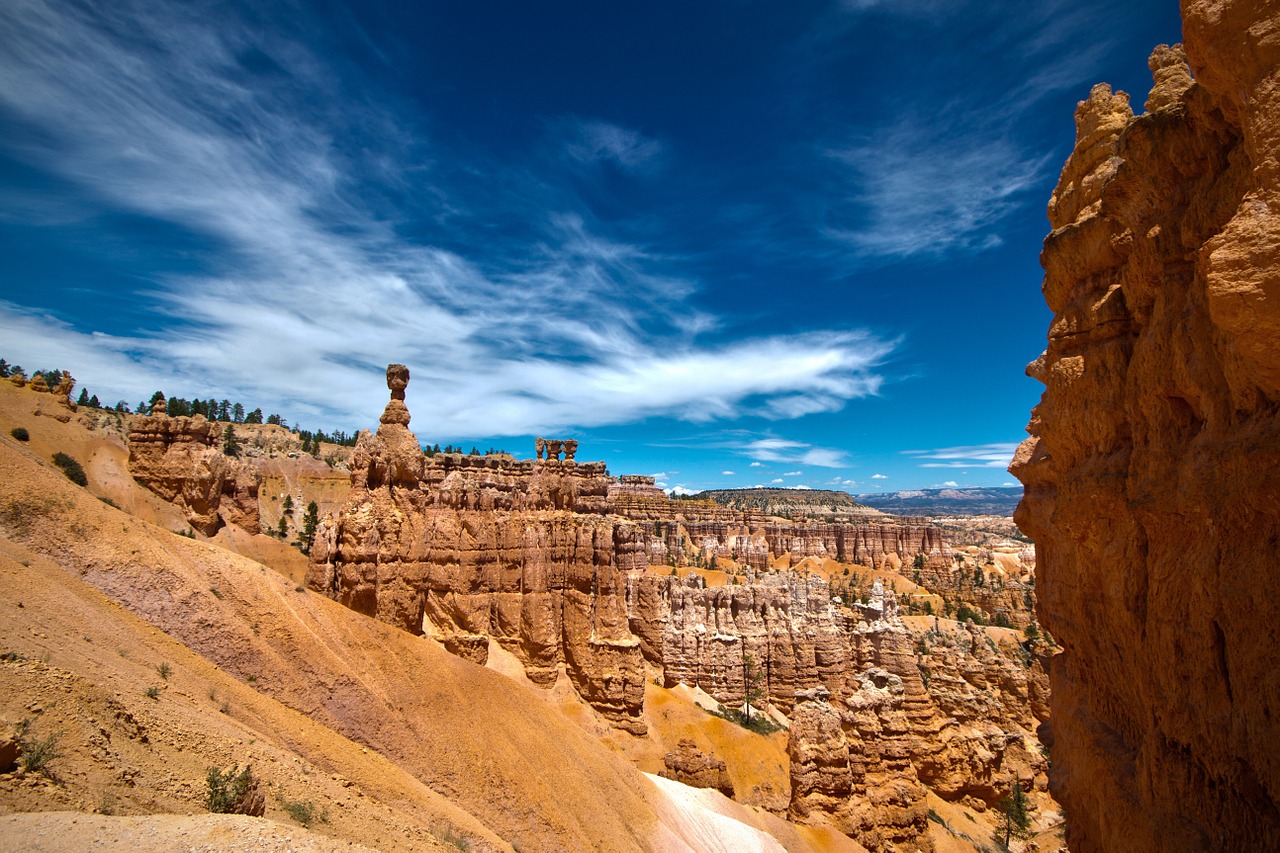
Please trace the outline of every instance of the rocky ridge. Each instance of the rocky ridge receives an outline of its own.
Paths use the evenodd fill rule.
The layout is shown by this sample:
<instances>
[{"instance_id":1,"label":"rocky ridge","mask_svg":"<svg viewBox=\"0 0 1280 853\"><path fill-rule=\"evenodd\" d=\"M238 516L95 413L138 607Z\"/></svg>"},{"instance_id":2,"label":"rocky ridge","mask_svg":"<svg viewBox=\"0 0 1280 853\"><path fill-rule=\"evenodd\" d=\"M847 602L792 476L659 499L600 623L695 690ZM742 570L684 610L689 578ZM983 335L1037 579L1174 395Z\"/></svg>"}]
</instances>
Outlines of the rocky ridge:
<instances>
[{"instance_id":1,"label":"rocky ridge","mask_svg":"<svg viewBox=\"0 0 1280 853\"><path fill-rule=\"evenodd\" d=\"M1054 314L1046 351L1027 371L1047 386L1010 470L1027 486L1015 520L1036 543L1041 620L1066 649L1052 670L1055 740L1052 788L1070 815L1067 838L1073 851L1280 849L1280 756L1267 746L1280 742L1280 691L1273 659L1278 636L1267 606L1280 591L1274 551L1280 527L1280 220L1280 29L1274 4L1252 0L1183 0L1185 46L1158 46L1150 58L1154 84L1141 115L1134 115L1127 95L1099 84L1076 110L1077 141L1048 207L1052 229L1043 251L1044 297Z\"/></svg>"}]
</instances>

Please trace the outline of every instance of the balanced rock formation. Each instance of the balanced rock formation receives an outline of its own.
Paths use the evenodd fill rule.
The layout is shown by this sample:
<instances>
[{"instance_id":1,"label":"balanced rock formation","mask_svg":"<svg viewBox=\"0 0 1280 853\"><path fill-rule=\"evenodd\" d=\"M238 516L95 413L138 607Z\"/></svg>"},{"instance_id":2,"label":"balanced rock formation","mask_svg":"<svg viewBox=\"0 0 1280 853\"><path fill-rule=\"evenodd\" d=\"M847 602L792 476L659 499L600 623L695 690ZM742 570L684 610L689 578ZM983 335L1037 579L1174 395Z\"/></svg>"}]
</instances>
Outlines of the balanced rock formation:
<instances>
[{"instance_id":1,"label":"balanced rock formation","mask_svg":"<svg viewBox=\"0 0 1280 853\"><path fill-rule=\"evenodd\" d=\"M1280 532L1280 24L1275 4L1258 0L1183 0L1186 48L1158 47L1150 60L1155 82L1143 115L1133 116L1126 95L1098 85L1076 111L1077 141L1049 207L1052 232L1044 243L1044 295L1054 314L1046 351L1027 371L1047 386L1010 470L1027 486L1015 520L1036 543L1040 620L1066 649L1052 668L1054 747L1051 787L1069 815L1067 839L1073 851L1279 850L1280 836L1280 687L1274 658L1280 639L1270 605L1280 593L1276 546Z\"/></svg>"},{"instance_id":2,"label":"balanced rock formation","mask_svg":"<svg viewBox=\"0 0 1280 853\"><path fill-rule=\"evenodd\" d=\"M129 469L135 480L183 510L191 527L211 537L226 523L233 523L255 534L259 529L258 489L260 477L252 465L225 455L220 448L223 427L209 422L203 416L171 418L161 414L133 418L130 422L129 445Z\"/></svg>"}]
</instances>

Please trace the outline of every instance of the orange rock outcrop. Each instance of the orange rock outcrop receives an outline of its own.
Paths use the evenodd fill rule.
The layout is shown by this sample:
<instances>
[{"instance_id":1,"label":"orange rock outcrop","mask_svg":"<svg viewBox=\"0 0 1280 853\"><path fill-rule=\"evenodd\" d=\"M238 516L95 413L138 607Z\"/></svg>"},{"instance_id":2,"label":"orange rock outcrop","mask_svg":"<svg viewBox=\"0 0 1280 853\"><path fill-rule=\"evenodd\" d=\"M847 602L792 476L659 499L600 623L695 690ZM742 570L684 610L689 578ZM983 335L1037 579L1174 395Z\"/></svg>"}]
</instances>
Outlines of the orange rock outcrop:
<instances>
[{"instance_id":1,"label":"orange rock outcrop","mask_svg":"<svg viewBox=\"0 0 1280 853\"><path fill-rule=\"evenodd\" d=\"M1280 850L1280 680L1274 660L1278 639L1270 608L1280 591L1276 544L1280 536L1280 19L1273 3L1250 0L1183 0L1185 47L1158 47L1150 59L1155 82L1143 114L1134 117L1126 95L1100 84L1076 110L1077 142L1048 208L1052 229L1042 254L1045 299L1054 313L1046 352L1027 369L1047 386L1011 468L1027 488L1015 520L1036 541L1040 620L1066 649L1052 668L1054 743L1052 789L1069 814L1067 839L1073 851Z\"/></svg>"},{"instance_id":2,"label":"orange rock outcrop","mask_svg":"<svg viewBox=\"0 0 1280 853\"><path fill-rule=\"evenodd\" d=\"M402 400L408 369L396 364L387 369L392 394L376 434L362 432L352 456L352 492L335 518L322 523L313 549L307 584L355 609L416 634L433 632L450 651L482 664L487 658L490 637L517 656L535 684L552 684L562 666L579 694L616 725L643 734L644 667L638 642L627 626L625 571L648 565L636 528L625 520L605 515L608 487L604 465L558 458L564 444L557 440L545 458L523 462L502 456L476 457L442 454L427 459L408 425L411 418Z\"/></svg>"},{"instance_id":3,"label":"orange rock outcrop","mask_svg":"<svg viewBox=\"0 0 1280 853\"><path fill-rule=\"evenodd\" d=\"M716 789L730 798L734 797L734 788L724 761L711 753L705 753L698 749L694 741L681 737L675 749L664 756L664 769L659 775L695 787Z\"/></svg>"},{"instance_id":4,"label":"orange rock outcrop","mask_svg":"<svg viewBox=\"0 0 1280 853\"><path fill-rule=\"evenodd\" d=\"M161 415L134 417L129 424L129 470L135 480L183 510L191 527L211 537L227 522L256 533L259 529L258 489L261 476L253 465L225 455L221 449L222 426L212 424L202 416L172 418Z\"/></svg>"}]
</instances>

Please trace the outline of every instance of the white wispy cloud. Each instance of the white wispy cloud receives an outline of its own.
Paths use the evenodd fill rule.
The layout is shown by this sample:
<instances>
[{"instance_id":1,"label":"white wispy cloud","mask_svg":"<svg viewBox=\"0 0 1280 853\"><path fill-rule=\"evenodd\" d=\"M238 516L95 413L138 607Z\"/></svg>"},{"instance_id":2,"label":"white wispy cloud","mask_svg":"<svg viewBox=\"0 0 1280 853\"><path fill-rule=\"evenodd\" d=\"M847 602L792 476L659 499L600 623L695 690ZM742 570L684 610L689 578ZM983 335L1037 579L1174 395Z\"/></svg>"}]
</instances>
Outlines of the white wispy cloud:
<instances>
[{"instance_id":1,"label":"white wispy cloud","mask_svg":"<svg viewBox=\"0 0 1280 853\"><path fill-rule=\"evenodd\" d=\"M897 123L827 153L844 168L850 194L833 210L827 235L846 244L855 254L868 257L899 257L945 253L954 249L985 249L999 244L1000 238L993 226L1017 208L1048 166L1048 156L1028 155L1005 133L975 134L961 131L960 125L973 119L968 114L952 123L903 116Z\"/></svg>"},{"instance_id":2,"label":"white wispy cloud","mask_svg":"<svg viewBox=\"0 0 1280 853\"><path fill-rule=\"evenodd\" d=\"M704 345L697 338L720 321L688 304L699 286L668 258L569 208L541 215L539 239L507 253L521 260L497 265L478 252L402 237L399 210L371 210L363 199L369 187L438 199L445 220L466 206L433 178L430 136L399 121L365 94L336 102L326 95L353 85L298 41L248 25L231 13L210 17L190 7L142 2L93 7L32 0L0 5L0 108L31 132L7 150L108 206L171 224L214 245L196 272L162 277L138 295L153 307L145 326L97 335L11 301L0 306L8 353L74 367L81 381L105 396L137 399L158 388L189 393L210 388L330 426L369 423L386 398L379 376L386 362L405 362L414 371L408 399L419 432L439 436L520 434L622 423L660 414L700 422L752 413L778 419L838 410L849 400L877 392L883 362L897 344L857 331L811 332ZM583 121L568 147L571 154L639 170L667 156L664 145L642 134L603 122ZM817 465L838 465L842 452L804 446L777 457ZM249 51L268 57L276 70L269 80L253 74L240 59Z\"/></svg>"},{"instance_id":3,"label":"white wispy cloud","mask_svg":"<svg viewBox=\"0 0 1280 853\"><path fill-rule=\"evenodd\" d=\"M888 479L887 475L882 474L878 473L871 475L871 479L875 480L879 480Z\"/></svg>"},{"instance_id":4,"label":"white wispy cloud","mask_svg":"<svg viewBox=\"0 0 1280 853\"><path fill-rule=\"evenodd\" d=\"M861 262L978 251L1001 245L999 224L1015 213L1041 201L1028 191L1040 188L1053 173L1062 152L1047 150L1022 130L1028 117L1043 98L1067 88L1087 89L1115 38L1098 24L1100 17L1114 22L1136 12L1085 0L1044 0L1012 16L1001 5L961 4L940 0L840 0L839 13L823 20L836 33L858 26L867 14L901 17L923 39L937 38L939 49L922 58L921 79L947 80L948 101L939 101L937 90L925 83L919 90L929 103L903 101L892 122L835 135L818 147L835 166L835 199L827 199L824 233ZM1001 57L1000 62L955 64L957 52L975 49ZM998 85L1001 97L993 102L989 94ZM982 33L976 44L969 33Z\"/></svg>"},{"instance_id":5,"label":"white wispy cloud","mask_svg":"<svg viewBox=\"0 0 1280 853\"><path fill-rule=\"evenodd\" d=\"M784 472L782 476L789 477L802 476L804 471L796 471Z\"/></svg>"},{"instance_id":6,"label":"white wispy cloud","mask_svg":"<svg viewBox=\"0 0 1280 853\"><path fill-rule=\"evenodd\" d=\"M721 472L721 476L734 476L735 472L731 470L725 470Z\"/></svg>"},{"instance_id":7,"label":"white wispy cloud","mask_svg":"<svg viewBox=\"0 0 1280 853\"><path fill-rule=\"evenodd\" d=\"M814 466L836 468L848 465L848 452L839 449L819 447L793 440L772 437L754 440L738 448L748 456L762 462L800 463ZM802 472L794 472L783 476L797 475Z\"/></svg>"},{"instance_id":8,"label":"white wispy cloud","mask_svg":"<svg viewBox=\"0 0 1280 853\"><path fill-rule=\"evenodd\" d=\"M661 142L638 131L605 121L595 120L569 119L564 122L567 139L566 150L574 159L584 162L611 162L625 170L634 172L649 169L659 164L666 148Z\"/></svg>"},{"instance_id":9,"label":"white wispy cloud","mask_svg":"<svg viewBox=\"0 0 1280 853\"><path fill-rule=\"evenodd\" d=\"M781 484L785 481L781 478L776 478L769 481L773 484Z\"/></svg>"},{"instance_id":10,"label":"white wispy cloud","mask_svg":"<svg viewBox=\"0 0 1280 853\"><path fill-rule=\"evenodd\" d=\"M754 461L750 463L749 462L749 467L763 467L763 462Z\"/></svg>"},{"instance_id":11,"label":"white wispy cloud","mask_svg":"<svg viewBox=\"0 0 1280 853\"><path fill-rule=\"evenodd\" d=\"M920 468L967 468L974 467L1007 468L1018 445L1018 442L997 442L981 445L951 447L932 450L919 450L903 451L904 455L911 456L921 461Z\"/></svg>"}]
</instances>

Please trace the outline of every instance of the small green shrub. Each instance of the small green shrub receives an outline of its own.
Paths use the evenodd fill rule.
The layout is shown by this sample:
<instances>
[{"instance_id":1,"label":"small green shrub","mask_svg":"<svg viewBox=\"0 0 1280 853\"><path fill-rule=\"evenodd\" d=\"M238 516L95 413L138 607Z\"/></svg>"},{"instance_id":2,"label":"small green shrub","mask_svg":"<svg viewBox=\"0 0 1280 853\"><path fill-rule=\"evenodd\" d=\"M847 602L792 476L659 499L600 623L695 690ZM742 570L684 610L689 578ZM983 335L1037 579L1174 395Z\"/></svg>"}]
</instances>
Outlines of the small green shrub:
<instances>
[{"instance_id":1,"label":"small green shrub","mask_svg":"<svg viewBox=\"0 0 1280 853\"><path fill-rule=\"evenodd\" d=\"M25 442L29 441L30 437L28 430L23 427L16 427L10 430L11 436L16 440Z\"/></svg>"},{"instance_id":2,"label":"small green shrub","mask_svg":"<svg viewBox=\"0 0 1280 853\"><path fill-rule=\"evenodd\" d=\"M210 766L206 771L207 793L206 803L210 812L221 814L254 814L259 817L263 813L258 790L258 782L248 765L241 771L237 772L238 766L234 765L226 772Z\"/></svg>"},{"instance_id":3,"label":"small green shrub","mask_svg":"<svg viewBox=\"0 0 1280 853\"><path fill-rule=\"evenodd\" d=\"M310 801L290 801L281 796L280 801L282 807L294 821L305 827L309 827L314 822L328 822L328 814L327 809L319 809Z\"/></svg>"},{"instance_id":4,"label":"small green shrub","mask_svg":"<svg viewBox=\"0 0 1280 853\"><path fill-rule=\"evenodd\" d=\"M471 849L471 843L469 838L453 827L448 825L437 825L432 827L431 831L437 840L450 845L464 853L468 853Z\"/></svg>"},{"instance_id":5,"label":"small green shrub","mask_svg":"<svg viewBox=\"0 0 1280 853\"><path fill-rule=\"evenodd\" d=\"M47 776L51 775L47 764L63 755L56 746L63 732L55 732L42 739L33 738L30 733L30 720L24 719L18 725L17 739L22 749L21 762L25 772L41 772Z\"/></svg>"},{"instance_id":6,"label":"small green shrub","mask_svg":"<svg viewBox=\"0 0 1280 853\"><path fill-rule=\"evenodd\" d=\"M764 714L757 710L748 718L739 710L720 705L717 711L708 711L713 715L734 723L752 732L765 735L781 730L783 727Z\"/></svg>"},{"instance_id":7,"label":"small green shrub","mask_svg":"<svg viewBox=\"0 0 1280 853\"><path fill-rule=\"evenodd\" d=\"M158 700L159 696L159 688L156 686L150 686L144 691L144 695L153 700Z\"/></svg>"},{"instance_id":8,"label":"small green shrub","mask_svg":"<svg viewBox=\"0 0 1280 853\"><path fill-rule=\"evenodd\" d=\"M88 481L86 473L80 463L63 452L58 452L53 455L52 460L54 464L61 468L66 476L74 483L81 486L87 486Z\"/></svg>"},{"instance_id":9,"label":"small green shrub","mask_svg":"<svg viewBox=\"0 0 1280 853\"><path fill-rule=\"evenodd\" d=\"M172 668L168 662L163 662L156 667L157 673L165 680L167 681L172 672Z\"/></svg>"}]
</instances>

